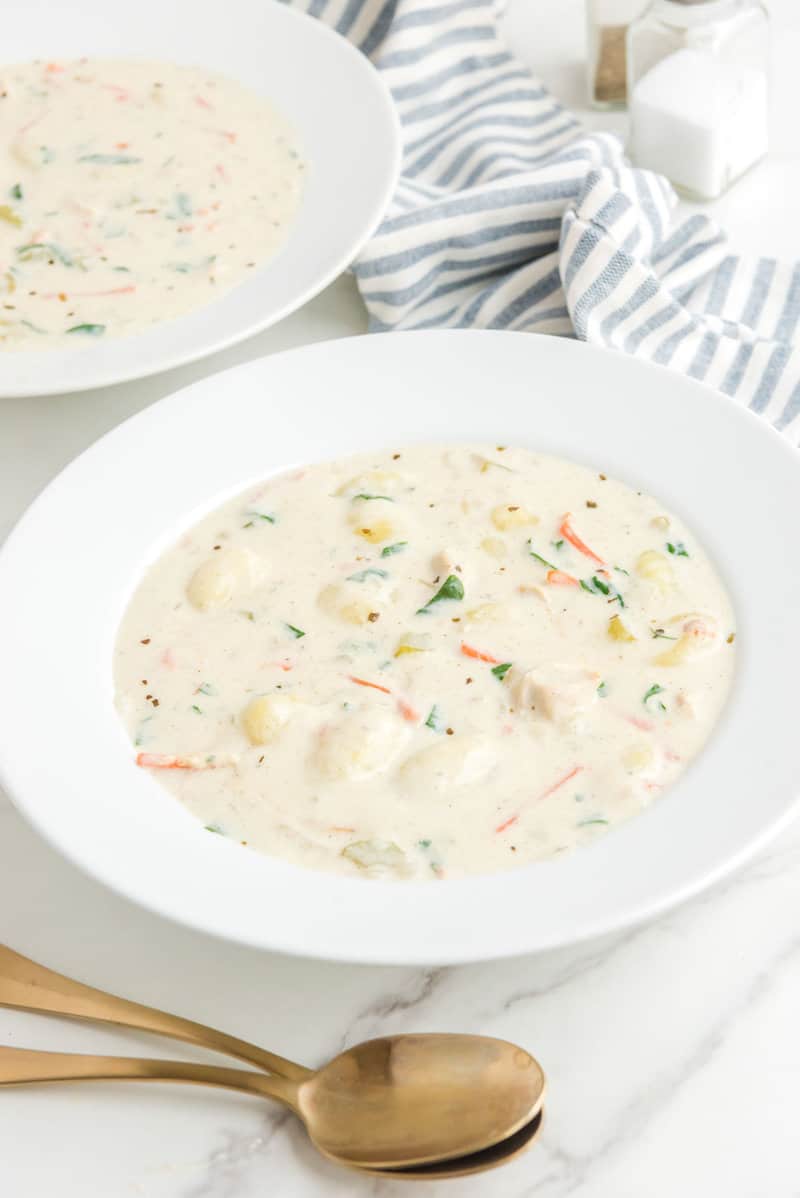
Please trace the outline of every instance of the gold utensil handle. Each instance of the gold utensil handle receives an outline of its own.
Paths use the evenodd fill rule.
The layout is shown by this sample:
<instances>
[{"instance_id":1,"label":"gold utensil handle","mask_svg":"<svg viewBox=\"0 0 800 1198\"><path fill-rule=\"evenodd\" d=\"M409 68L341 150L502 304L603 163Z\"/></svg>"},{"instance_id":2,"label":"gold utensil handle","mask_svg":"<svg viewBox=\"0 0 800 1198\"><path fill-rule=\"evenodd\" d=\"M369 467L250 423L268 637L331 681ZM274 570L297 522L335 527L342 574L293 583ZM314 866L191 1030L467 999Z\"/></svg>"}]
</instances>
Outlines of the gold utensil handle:
<instances>
[{"instance_id":1,"label":"gold utensil handle","mask_svg":"<svg viewBox=\"0 0 800 1198\"><path fill-rule=\"evenodd\" d=\"M171 1014L117 997L63 976L32 961L0 944L0 1006L72 1017L114 1024L185 1041L243 1060L280 1077L299 1081L311 1074L306 1068L237 1038Z\"/></svg>"},{"instance_id":2,"label":"gold utensil handle","mask_svg":"<svg viewBox=\"0 0 800 1198\"><path fill-rule=\"evenodd\" d=\"M182 1082L220 1087L273 1098L296 1110L298 1084L288 1079L245 1070L185 1062L50 1052L0 1046L0 1086L34 1083L97 1080L125 1080Z\"/></svg>"}]
</instances>

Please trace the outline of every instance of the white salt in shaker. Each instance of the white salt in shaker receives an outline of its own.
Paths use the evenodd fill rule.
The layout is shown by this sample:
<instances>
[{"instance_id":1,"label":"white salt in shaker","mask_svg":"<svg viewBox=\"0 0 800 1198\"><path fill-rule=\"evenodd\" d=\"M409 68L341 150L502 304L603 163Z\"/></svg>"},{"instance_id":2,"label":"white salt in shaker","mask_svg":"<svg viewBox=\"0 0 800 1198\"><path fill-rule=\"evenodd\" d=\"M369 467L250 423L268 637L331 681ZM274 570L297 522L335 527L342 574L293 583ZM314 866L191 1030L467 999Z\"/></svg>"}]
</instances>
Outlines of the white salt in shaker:
<instances>
[{"instance_id":1,"label":"white salt in shaker","mask_svg":"<svg viewBox=\"0 0 800 1198\"><path fill-rule=\"evenodd\" d=\"M693 198L714 199L767 152L768 144L768 86L769 16L760 0L655 0L627 32L628 98L631 119L629 153L637 165L665 174L675 186Z\"/></svg>"}]
</instances>

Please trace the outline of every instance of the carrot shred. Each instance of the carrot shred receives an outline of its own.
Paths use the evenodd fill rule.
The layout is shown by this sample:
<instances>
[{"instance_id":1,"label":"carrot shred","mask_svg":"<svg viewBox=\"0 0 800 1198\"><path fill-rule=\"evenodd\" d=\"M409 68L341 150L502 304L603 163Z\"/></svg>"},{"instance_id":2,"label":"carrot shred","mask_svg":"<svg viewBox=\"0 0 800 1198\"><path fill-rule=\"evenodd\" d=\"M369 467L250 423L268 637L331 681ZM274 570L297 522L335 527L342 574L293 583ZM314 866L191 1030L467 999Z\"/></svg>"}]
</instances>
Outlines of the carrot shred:
<instances>
[{"instance_id":1,"label":"carrot shred","mask_svg":"<svg viewBox=\"0 0 800 1198\"><path fill-rule=\"evenodd\" d=\"M374 689L386 694L390 694L392 693L390 689L376 683L365 680L355 676L349 675L349 680L358 685L369 688Z\"/></svg>"},{"instance_id":2,"label":"carrot shred","mask_svg":"<svg viewBox=\"0 0 800 1198\"><path fill-rule=\"evenodd\" d=\"M483 652L461 641L461 653L469 658L492 664L499 664L501 660L491 655Z\"/></svg>"},{"instance_id":3,"label":"carrot shred","mask_svg":"<svg viewBox=\"0 0 800 1198\"><path fill-rule=\"evenodd\" d=\"M518 821L519 815L514 815L499 825L495 830L496 833L501 833Z\"/></svg>"},{"instance_id":4,"label":"carrot shred","mask_svg":"<svg viewBox=\"0 0 800 1198\"><path fill-rule=\"evenodd\" d=\"M420 713L408 703L402 699L398 699L397 704L399 712L406 721L415 723L420 720Z\"/></svg>"},{"instance_id":5,"label":"carrot shred","mask_svg":"<svg viewBox=\"0 0 800 1198\"><path fill-rule=\"evenodd\" d=\"M538 797L541 799L548 797L583 770L585 766L578 765L564 775L552 786Z\"/></svg>"},{"instance_id":6,"label":"carrot shred","mask_svg":"<svg viewBox=\"0 0 800 1198\"><path fill-rule=\"evenodd\" d=\"M173 755L155 754L142 752L137 755L136 760L136 765L143 768L164 769L188 769L197 768L186 760Z\"/></svg>"},{"instance_id":7,"label":"carrot shred","mask_svg":"<svg viewBox=\"0 0 800 1198\"><path fill-rule=\"evenodd\" d=\"M630 715L623 716L628 723L642 731L653 731L656 725L651 721L644 718Z\"/></svg>"},{"instance_id":8,"label":"carrot shred","mask_svg":"<svg viewBox=\"0 0 800 1198\"><path fill-rule=\"evenodd\" d=\"M600 566L606 566L605 561L600 557L575 533L570 524L570 518L571 514L567 513L563 518L562 522L559 528L559 535L565 539L579 551Z\"/></svg>"},{"instance_id":9,"label":"carrot shred","mask_svg":"<svg viewBox=\"0 0 800 1198\"><path fill-rule=\"evenodd\" d=\"M547 583L551 585L570 586L578 586L580 581L571 575L560 570L550 569L547 574L546 579Z\"/></svg>"},{"instance_id":10,"label":"carrot shred","mask_svg":"<svg viewBox=\"0 0 800 1198\"><path fill-rule=\"evenodd\" d=\"M550 787L537 797L537 801L547 798L573 778L585 768L582 764L574 767L558 780ZM495 833L498 834L503 832L516 823L519 819L519 813L516 813L503 822L495 828Z\"/></svg>"}]
</instances>

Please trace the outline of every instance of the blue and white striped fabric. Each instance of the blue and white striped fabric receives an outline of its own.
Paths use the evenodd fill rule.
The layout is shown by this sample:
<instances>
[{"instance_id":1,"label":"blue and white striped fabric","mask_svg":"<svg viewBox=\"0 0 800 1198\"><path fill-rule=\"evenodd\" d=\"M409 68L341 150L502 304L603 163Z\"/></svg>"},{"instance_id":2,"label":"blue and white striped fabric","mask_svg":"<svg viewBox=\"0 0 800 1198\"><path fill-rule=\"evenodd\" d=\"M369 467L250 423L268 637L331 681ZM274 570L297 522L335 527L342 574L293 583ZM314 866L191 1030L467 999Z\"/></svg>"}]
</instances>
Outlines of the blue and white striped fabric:
<instances>
[{"instance_id":1,"label":"blue and white striped fabric","mask_svg":"<svg viewBox=\"0 0 800 1198\"><path fill-rule=\"evenodd\" d=\"M298 6L331 24L368 54L386 79L398 107L405 139L402 177L388 215L353 267L374 330L475 326L575 336L664 364L706 381L759 412L795 442L800 441L800 355L793 344L800 313L800 266L788 267L766 257L751 263L728 252L723 233L702 214L675 222L676 195L663 177L629 167L616 136L587 132L506 49L498 35L499 0L293 0Z\"/></svg>"}]
</instances>

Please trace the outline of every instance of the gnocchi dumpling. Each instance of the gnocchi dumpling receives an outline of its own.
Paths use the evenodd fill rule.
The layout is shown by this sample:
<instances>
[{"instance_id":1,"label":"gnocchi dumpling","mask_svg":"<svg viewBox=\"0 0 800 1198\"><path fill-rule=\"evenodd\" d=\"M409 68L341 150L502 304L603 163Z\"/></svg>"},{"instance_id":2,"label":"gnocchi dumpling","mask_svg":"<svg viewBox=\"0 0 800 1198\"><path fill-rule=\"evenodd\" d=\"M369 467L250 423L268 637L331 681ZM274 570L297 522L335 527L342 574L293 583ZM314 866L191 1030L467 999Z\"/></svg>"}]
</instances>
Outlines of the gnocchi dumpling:
<instances>
[{"instance_id":1,"label":"gnocchi dumpling","mask_svg":"<svg viewBox=\"0 0 800 1198\"><path fill-rule=\"evenodd\" d=\"M508 679L515 704L519 708L531 711L540 718L555 723L570 722L573 718L589 709L598 700L598 687L602 681L599 674L584 667L567 664L554 663L550 665L522 671L514 667L509 672Z\"/></svg>"},{"instance_id":2,"label":"gnocchi dumpling","mask_svg":"<svg viewBox=\"0 0 800 1198\"><path fill-rule=\"evenodd\" d=\"M347 518L355 534L370 543L377 544L397 538L402 534L397 524L396 507L391 499L378 498L364 499L355 497L351 503Z\"/></svg>"},{"instance_id":3,"label":"gnocchi dumpling","mask_svg":"<svg viewBox=\"0 0 800 1198\"><path fill-rule=\"evenodd\" d=\"M382 772L388 768L404 748L410 734L408 726L401 723L393 708L375 706L368 708L352 708L336 720L322 727L319 732L314 752L314 763L319 773L330 780L364 780Z\"/></svg>"},{"instance_id":4,"label":"gnocchi dumpling","mask_svg":"<svg viewBox=\"0 0 800 1198\"><path fill-rule=\"evenodd\" d=\"M402 877L408 875L411 871L405 854L395 842L376 839L365 839L349 843L341 852L341 856L350 862L369 877L378 877L389 874Z\"/></svg>"},{"instance_id":5,"label":"gnocchi dumpling","mask_svg":"<svg viewBox=\"0 0 800 1198\"><path fill-rule=\"evenodd\" d=\"M434 744L413 754L403 765L399 772L401 781L408 789L412 789L422 797L432 792L443 793L452 789L477 783L483 781L495 765L497 758L496 752L489 742L481 738L454 735L439 740Z\"/></svg>"},{"instance_id":6,"label":"gnocchi dumpling","mask_svg":"<svg viewBox=\"0 0 800 1198\"><path fill-rule=\"evenodd\" d=\"M655 550L645 550L638 558L635 564L636 575L649 582L658 590L662 592L668 592L673 586L674 579L672 569L669 562L663 554Z\"/></svg>"},{"instance_id":7,"label":"gnocchi dumpling","mask_svg":"<svg viewBox=\"0 0 800 1198\"><path fill-rule=\"evenodd\" d=\"M681 624L680 635L673 645L654 659L655 663L662 666L676 666L689 659L700 656L718 647L720 642L719 624L713 617L697 613L688 613L671 619L670 625Z\"/></svg>"},{"instance_id":8,"label":"gnocchi dumpling","mask_svg":"<svg viewBox=\"0 0 800 1198\"><path fill-rule=\"evenodd\" d=\"M490 556L498 560L504 560L508 555L508 547L505 541L501 538L492 536L483 539L480 544L480 548Z\"/></svg>"},{"instance_id":9,"label":"gnocchi dumpling","mask_svg":"<svg viewBox=\"0 0 800 1198\"><path fill-rule=\"evenodd\" d=\"M410 483L400 472L380 470L377 469L365 472L349 479L336 490L336 496L348 496L352 498L362 495L381 495L393 497L403 490L408 489Z\"/></svg>"},{"instance_id":10,"label":"gnocchi dumpling","mask_svg":"<svg viewBox=\"0 0 800 1198\"><path fill-rule=\"evenodd\" d=\"M468 625L499 621L507 622L513 619L513 609L511 604L507 602L496 602L483 604L466 612L465 619Z\"/></svg>"},{"instance_id":11,"label":"gnocchi dumpling","mask_svg":"<svg viewBox=\"0 0 800 1198\"><path fill-rule=\"evenodd\" d=\"M501 504L492 509L491 520L496 529L506 531L516 528L539 524L539 518L525 507L514 504Z\"/></svg>"},{"instance_id":12,"label":"gnocchi dumpling","mask_svg":"<svg viewBox=\"0 0 800 1198\"><path fill-rule=\"evenodd\" d=\"M247 705L242 714L242 725L249 742L254 745L265 745L274 740L298 708L298 701L290 695L268 695L255 698Z\"/></svg>"},{"instance_id":13,"label":"gnocchi dumpling","mask_svg":"<svg viewBox=\"0 0 800 1198\"><path fill-rule=\"evenodd\" d=\"M353 582L348 580L338 583L333 583L323 588L318 597L318 603L326 611L347 623L359 625L373 623L378 619L385 608L391 592L383 579L368 578L363 582Z\"/></svg>"},{"instance_id":14,"label":"gnocchi dumpling","mask_svg":"<svg viewBox=\"0 0 800 1198\"><path fill-rule=\"evenodd\" d=\"M202 612L226 607L237 594L245 593L257 585L263 576L265 568L263 560L250 550L245 548L230 547L216 552L195 570L187 586L187 596L194 607Z\"/></svg>"}]
</instances>

